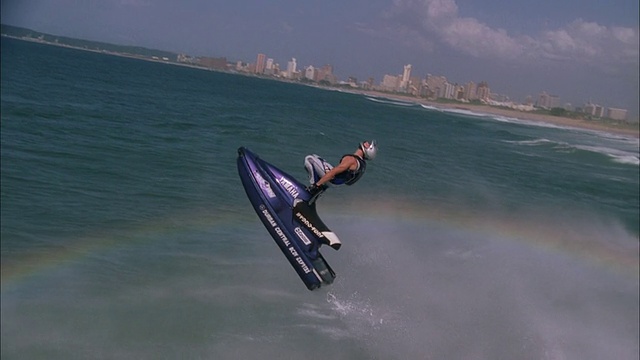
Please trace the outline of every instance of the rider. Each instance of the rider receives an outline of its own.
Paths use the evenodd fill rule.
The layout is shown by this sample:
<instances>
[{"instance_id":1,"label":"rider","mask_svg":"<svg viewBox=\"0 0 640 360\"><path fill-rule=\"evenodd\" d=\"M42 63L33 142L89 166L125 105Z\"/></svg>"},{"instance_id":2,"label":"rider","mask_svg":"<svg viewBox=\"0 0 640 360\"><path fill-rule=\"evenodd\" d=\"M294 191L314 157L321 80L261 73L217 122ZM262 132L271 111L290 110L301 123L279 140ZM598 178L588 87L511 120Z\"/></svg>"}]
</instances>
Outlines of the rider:
<instances>
[{"instance_id":1,"label":"rider","mask_svg":"<svg viewBox=\"0 0 640 360\"><path fill-rule=\"evenodd\" d=\"M327 182L337 186L342 184L351 185L360 179L366 170L366 164L365 160L373 160L377 153L377 145L375 140L365 141L360 143L356 151L352 154L347 154L342 157L338 165L334 167L317 155L308 155L305 159L305 167L309 175L311 185L307 189L313 197L328 188Z\"/></svg>"}]
</instances>

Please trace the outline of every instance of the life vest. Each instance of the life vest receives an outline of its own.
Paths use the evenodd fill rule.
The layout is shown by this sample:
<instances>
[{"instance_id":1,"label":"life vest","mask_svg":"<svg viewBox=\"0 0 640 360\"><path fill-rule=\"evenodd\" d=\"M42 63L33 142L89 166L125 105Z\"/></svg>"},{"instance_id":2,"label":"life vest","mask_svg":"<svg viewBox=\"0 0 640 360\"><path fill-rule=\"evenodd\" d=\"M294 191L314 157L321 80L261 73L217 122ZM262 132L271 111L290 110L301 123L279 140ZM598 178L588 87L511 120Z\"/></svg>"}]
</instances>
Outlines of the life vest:
<instances>
[{"instance_id":1,"label":"life vest","mask_svg":"<svg viewBox=\"0 0 640 360\"><path fill-rule=\"evenodd\" d=\"M341 158L340 163L345 157L350 156L356 159L358 163L358 166L356 170L347 170L341 173L337 174L331 182L334 184L339 185L345 184L346 185L352 185L360 179L364 173L366 169L366 162L361 158L355 155L351 154L346 154Z\"/></svg>"}]
</instances>

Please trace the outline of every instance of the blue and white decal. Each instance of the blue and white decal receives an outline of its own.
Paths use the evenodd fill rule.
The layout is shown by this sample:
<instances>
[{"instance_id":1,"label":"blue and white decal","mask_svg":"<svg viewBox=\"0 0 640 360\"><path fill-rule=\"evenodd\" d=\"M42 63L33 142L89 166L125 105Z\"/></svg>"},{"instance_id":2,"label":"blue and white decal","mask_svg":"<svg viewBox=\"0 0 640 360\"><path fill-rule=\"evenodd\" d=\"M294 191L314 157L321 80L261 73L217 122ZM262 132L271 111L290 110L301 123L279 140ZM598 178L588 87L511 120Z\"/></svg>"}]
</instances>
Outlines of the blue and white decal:
<instances>
[{"instance_id":1,"label":"blue and white decal","mask_svg":"<svg viewBox=\"0 0 640 360\"><path fill-rule=\"evenodd\" d=\"M276 196L270 185L261 175L258 171L254 171L254 174L255 178L259 185L261 189L265 191L267 195L271 198L275 198Z\"/></svg>"},{"instance_id":2,"label":"blue and white decal","mask_svg":"<svg viewBox=\"0 0 640 360\"><path fill-rule=\"evenodd\" d=\"M274 231L278 236L279 239L284 245L293 257L304 273L307 274L312 271L305 263L296 250L291 244L290 240L288 239L286 235L278 225L269 211L263 203L259 207L261 213L264 217L269 223L272 227Z\"/></svg>"},{"instance_id":3,"label":"blue and white decal","mask_svg":"<svg viewBox=\"0 0 640 360\"><path fill-rule=\"evenodd\" d=\"M278 181L287 191L294 199L297 199L299 195L299 191L298 190L289 180L284 177L279 177Z\"/></svg>"},{"instance_id":4,"label":"blue and white decal","mask_svg":"<svg viewBox=\"0 0 640 360\"><path fill-rule=\"evenodd\" d=\"M311 241L309 239L304 233L300 227L296 227L294 230L294 231L296 234L302 241L305 245L311 245Z\"/></svg>"}]
</instances>

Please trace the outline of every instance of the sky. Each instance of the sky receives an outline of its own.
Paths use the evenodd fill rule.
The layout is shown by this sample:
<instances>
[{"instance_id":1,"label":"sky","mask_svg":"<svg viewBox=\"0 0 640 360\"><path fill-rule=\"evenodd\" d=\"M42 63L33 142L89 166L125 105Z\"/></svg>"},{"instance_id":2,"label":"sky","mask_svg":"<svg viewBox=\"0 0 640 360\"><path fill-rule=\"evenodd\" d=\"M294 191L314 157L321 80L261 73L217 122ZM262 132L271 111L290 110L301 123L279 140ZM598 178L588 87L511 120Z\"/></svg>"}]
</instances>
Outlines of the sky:
<instances>
[{"instance_id":1,"label":"sky","mask_svg":"<svg viewBox=\"0 0 640 360\"><path fill-rule=\"evenodd\" d=\"M639 0L543 0L522 2L510 0L355 0L346 1L276 0L271 1L253 0L1 0L1 23L58 35L125 45L134 45L197 56L225 57L230 61L256 62L257 53L264 53L285 69L290 58L296 58L298 67L333 65L335 74L343 81L352 76L363 82L371 76L378 85L385 74L402 75L404 65L412 64L412 76L424 78L428 74L444 76L452 83L487 82L492 92L506 95L516 102L523 102L528 95L535 100L542 91L559 96L561 103L582 106L589 101L603 106L628 109L631 118L637 118L639 111Z\"/></svg>"}]
</instances>

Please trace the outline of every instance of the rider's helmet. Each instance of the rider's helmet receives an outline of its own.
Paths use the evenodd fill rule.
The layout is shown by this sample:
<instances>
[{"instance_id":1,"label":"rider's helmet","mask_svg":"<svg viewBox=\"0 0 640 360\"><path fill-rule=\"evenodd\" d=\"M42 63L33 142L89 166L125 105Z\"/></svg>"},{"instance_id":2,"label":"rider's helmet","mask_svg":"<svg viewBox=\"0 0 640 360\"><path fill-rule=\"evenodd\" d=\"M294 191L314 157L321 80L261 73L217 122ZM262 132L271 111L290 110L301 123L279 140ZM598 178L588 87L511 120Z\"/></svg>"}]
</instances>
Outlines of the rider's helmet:
<instances>
[{"instance_id":1,"label":"rider's helmet","mask_svg":"<svg viewBox=\"0 0 640 360\"><path fill-rule=\"evenodd\" d=\"M364 141L359 144L359 148L363 151L364 159L367 160L372 160L376 157L377 151L377 144L375 140L370 140L372 141ZM365 142L368 146L365 147Z\"/></svg>"}]
</instances>

